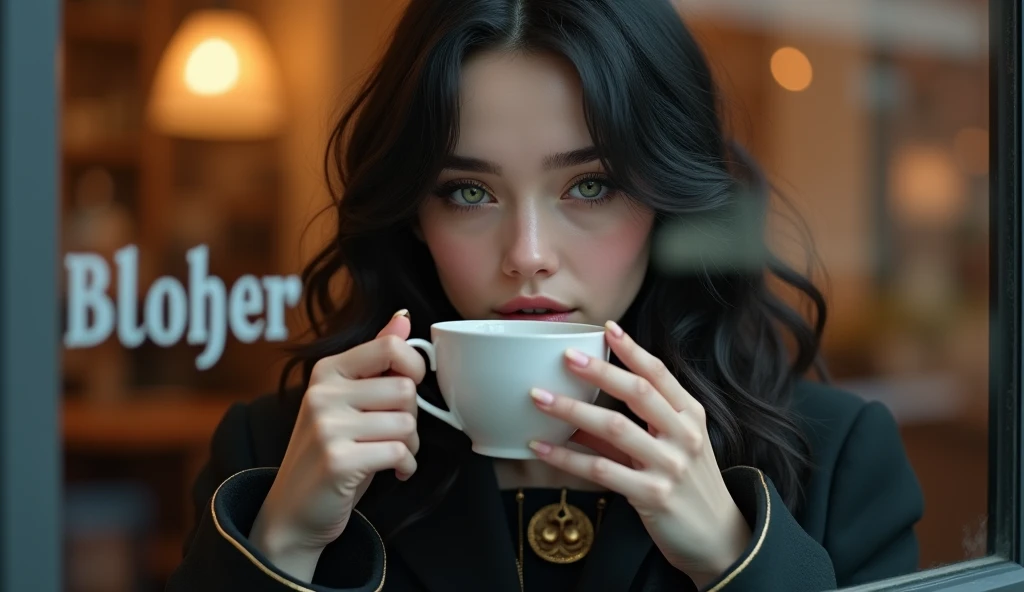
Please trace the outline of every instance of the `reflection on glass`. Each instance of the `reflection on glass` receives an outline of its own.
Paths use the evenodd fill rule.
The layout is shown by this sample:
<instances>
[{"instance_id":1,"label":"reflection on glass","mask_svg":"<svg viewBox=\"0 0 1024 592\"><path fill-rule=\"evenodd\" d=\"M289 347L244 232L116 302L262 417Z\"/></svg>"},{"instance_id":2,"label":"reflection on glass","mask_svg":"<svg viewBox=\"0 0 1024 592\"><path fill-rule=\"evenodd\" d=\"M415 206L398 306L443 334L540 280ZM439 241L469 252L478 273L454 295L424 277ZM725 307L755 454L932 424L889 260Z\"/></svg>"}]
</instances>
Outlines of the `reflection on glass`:
<instances>
[{"instance_id":1,"label":"reflection on glass","mask_svg":"<svg viewBox=\"0 0 1024 592\"><path fill-rule=\"evenodd\" d=\"M774 181L808 222L828 276L830 317L823 348L834 380L841 386L889 406L899 421L904 442L924 491L926 513L917 528L923 568L986 555L988 356L988 43L987 2L860 2L820 3L776 0L756 3L677 0L677 6L699 32L725 84L736 130L772 173ZM801 93L789 92L797 65L801 54L813 65L813 82ZM778 226L782 244L790 244L785 218ZM780 67L779 53L792 56Z\"/></svg>"},{"instance_id":2,"label":"reflection on glass","mask_svg":"<svg viewBox=\"0 0 1024 592\"><path fill-rule=\"evenodd\" d=\"M407 1L265 3L253 14L266 33L288 96L288 124L282 133L261 139L179 140L158 134L146 124L145 113L159 57L194 4L148 0L65 0L63 42L63 245L66 253L89 253L111 266L110 297L118 294L117 254L133 246L137 298L129 316L144 324L147 293L173 280L186 297L179 338L158 342L146 336L129 348L116 330L100 343L64 351L66 465L69 491L71 590L160 589L180 560L180 544L191 526L193 507L184 496L208 454L210 436L229 405L275 389L286 356L281 340L300 338L307 325L291 287L302 266L333 233L330 216L313 217L325 204L321 156L331 119L379 57ZM672 0L702 45L720 83L727 128L761 163L778 191L771 207L769 241L776 252L802 272L805 259L794 211L806 222L826 275L816 275L830 305L822 352L836 386L885 405L892 413L926 500L924 518L916 525L921 569L986 555L988 323L988 2L973 0L926 1ZM703 262L685 258L695 237L714 237L715 228L696 225L660 235L653 254L668 269L684 269ZM213 294L212 277L223 284L223 335L215 356L209 352L217 301L211 296L192 308L192 293ZM729 264L757 262L762 254L737 242ZM204 283L190 284L197 246L203 248ZM98 529L89 512L109 512L111 529ZM72 314L68 269L63 268L65 313ZM199 317L207 328L205 341L188 325ZM114 566L101 574L93 565Z\"/></svg>"}]
</instances>

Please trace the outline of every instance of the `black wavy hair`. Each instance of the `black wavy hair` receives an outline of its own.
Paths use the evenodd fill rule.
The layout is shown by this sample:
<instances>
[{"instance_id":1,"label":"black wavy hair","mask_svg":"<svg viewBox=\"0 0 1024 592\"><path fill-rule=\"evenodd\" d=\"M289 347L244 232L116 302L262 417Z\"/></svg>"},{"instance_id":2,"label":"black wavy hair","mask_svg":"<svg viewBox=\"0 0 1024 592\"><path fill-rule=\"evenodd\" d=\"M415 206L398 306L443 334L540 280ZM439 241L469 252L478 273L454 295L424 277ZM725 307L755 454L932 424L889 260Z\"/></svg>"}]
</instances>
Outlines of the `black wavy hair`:
<instances>
[{"instance_id":1,"label":"black wavy hair","mask_svg":"<svg viewBox=\"0 0 1024 592\"><path fill-rule=\"evenodd\" d=\"M791 510L798 505L809 464L809 449L788 405L794 383L816 365L827 304L810 279L768 252L763 233L772 190L755 163L727 136L720 112L720 97L703 52L668 0L411 0L382 59L333 131L324 162L333 203L325 210L337 220L337 234L303 270L305 311L312 323L313 339L296 348L281 378L282 393L292 372L301 368L304 387L316 361L372 339L398 308L410 310L413 336L428 337L430 324L459 317L443 293L431 256L413 230L420 201L425 199L458 139L460 70L467 57L483 51L538 52L560 56L574 66L580 78L587 126L613 186L656 213L653 259L638 295L620 323L641 345L658 357L705 408L710 436L720 466L753 465L767 473ZM424 501L413 515L402 517L391 533L428 512L447 492L469 447L464 436L421 413L419 470L408 483L390 482ZM769 281L780 281L810 302L809 321L770 289ZM443 407L435 382L421 384L421 395ZM680 237L704 237L681 252L672 249ZM388 479L380 475L366 496Z\"/></svg>"}]
</instances>

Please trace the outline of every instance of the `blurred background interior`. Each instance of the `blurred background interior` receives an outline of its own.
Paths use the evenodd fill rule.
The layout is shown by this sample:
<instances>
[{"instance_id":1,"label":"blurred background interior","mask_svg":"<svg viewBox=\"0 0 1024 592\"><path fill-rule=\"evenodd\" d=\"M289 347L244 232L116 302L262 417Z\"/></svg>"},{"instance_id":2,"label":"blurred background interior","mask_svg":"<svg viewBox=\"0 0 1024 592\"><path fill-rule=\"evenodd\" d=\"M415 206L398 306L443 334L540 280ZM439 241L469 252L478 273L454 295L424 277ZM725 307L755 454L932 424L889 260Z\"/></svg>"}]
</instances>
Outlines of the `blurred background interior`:
<instances>
[{"instance_id":1,"label":"blurred background interior","mask_svg":"<svg viewBox=\"0 0 1024 592\"><path fill-rule=\"evenodd\" d=\"M719 72L733 133L753 151L809 225L828 273L826 291L831 309L824 350L836 383L886 404L896 416L926 496L926 516L919 526L922 568L985 555L988 386L988 8L986 0L675 0ZM322 152L334 116L363 79L385 43L406 0L65 0L60 70L63 90L62 221L64 252L96 252L113 265L116 251L130 244L139 246L139 302L158 278L169 275L188 285L187 251L200 244L209 246L209 271L231 287L241 277L294 274L331 229L308 222L328 201L322 178ZM144 344L126 349L115 336L94 347L64 350L67 589L77 592L159 590L180 558L182 540L192 523L190 484L204 460L212 430L229 404L274 390L284 358L280 343L240 341L229 334L224 354L210 370L196 370L201 346ZM303 330L301 316L293 309L287 317L293 338ZM793 255L791 243L780 239L778 249Z\"/></svg>"}]
</instances>

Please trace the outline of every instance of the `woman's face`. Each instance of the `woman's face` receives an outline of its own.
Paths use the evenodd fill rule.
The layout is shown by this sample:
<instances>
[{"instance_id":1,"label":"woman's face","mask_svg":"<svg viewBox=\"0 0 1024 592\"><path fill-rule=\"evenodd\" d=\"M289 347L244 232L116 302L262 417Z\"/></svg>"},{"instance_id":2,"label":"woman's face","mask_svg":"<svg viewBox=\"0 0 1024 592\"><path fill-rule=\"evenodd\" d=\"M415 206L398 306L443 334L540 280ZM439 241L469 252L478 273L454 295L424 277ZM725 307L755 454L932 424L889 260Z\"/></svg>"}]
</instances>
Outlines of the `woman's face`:
<instances>
[{"instance_id":1,"label":"woman's face","mask_svg":"<svg viewBox=\"0 0 1024 592\"><path fill-rule=\"evenodd\" d=\"M436 264L443 289L460 315L467 319L500 318L551 320L601 324L621 317L638 293L647 267L653 212L630 202L610 186L596 154L584 118L581 89L575 70L558 58L493 52L481 54L465 64L461 86L460 135L454 154L419 213L420 230Z\"/></svg>"}]
</instances>

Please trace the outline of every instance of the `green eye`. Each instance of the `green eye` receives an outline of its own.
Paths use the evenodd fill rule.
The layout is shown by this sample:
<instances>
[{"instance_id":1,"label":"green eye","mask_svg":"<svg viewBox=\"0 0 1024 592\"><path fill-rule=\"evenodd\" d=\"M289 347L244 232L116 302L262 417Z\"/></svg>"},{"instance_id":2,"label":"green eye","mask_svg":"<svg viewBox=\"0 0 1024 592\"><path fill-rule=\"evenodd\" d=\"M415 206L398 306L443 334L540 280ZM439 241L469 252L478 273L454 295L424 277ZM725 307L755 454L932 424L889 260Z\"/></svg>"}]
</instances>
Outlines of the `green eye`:
<instances>
[{"instance_id":1,"label":"green eye","mask_svg":"<svg viewBox=\"0 0 1024 592\"><path fill-rule=\"evenodd\" d=\"M460 200L468 204L477 204L484 200L486 193L485 191L477 187L468 186L461 188L456 191L457 200Z\"/></svg>"},{"instance_id":2,"label":"green eye","mask_svg":"<svg viewBox=\"0 0 1024 592\"><path fill-rule=\"evenodd\" d=\"M446 204L458 209L472 209L496 202L494 196L481 184L468 180L454 180L442 184L434 190L433 194L444 200Z\"/></svg>"},{"instance_id":3,"label":"green eye","mask_svg":"<svg viewBox=\"0 0 1024 592\"><path fill-rule=\"evenodd\" d=\"M608 182L599 178L594 178L590 179L584 179L573 186L569 193L570 197L578 200L596 202L600 201L609 195L612 189Z\"/></svg>"},{"instance_id":4,"label":"green eye","mask_svg":"<svg viewBox=\"0 0 1024 592\"><path fill-rule=\"evenodd\" d=\"M595 198L600 195L604 186L600 181L594 180L588 180L578 184L579 193L585 198Z\"/></svg>"}]
</instances>

